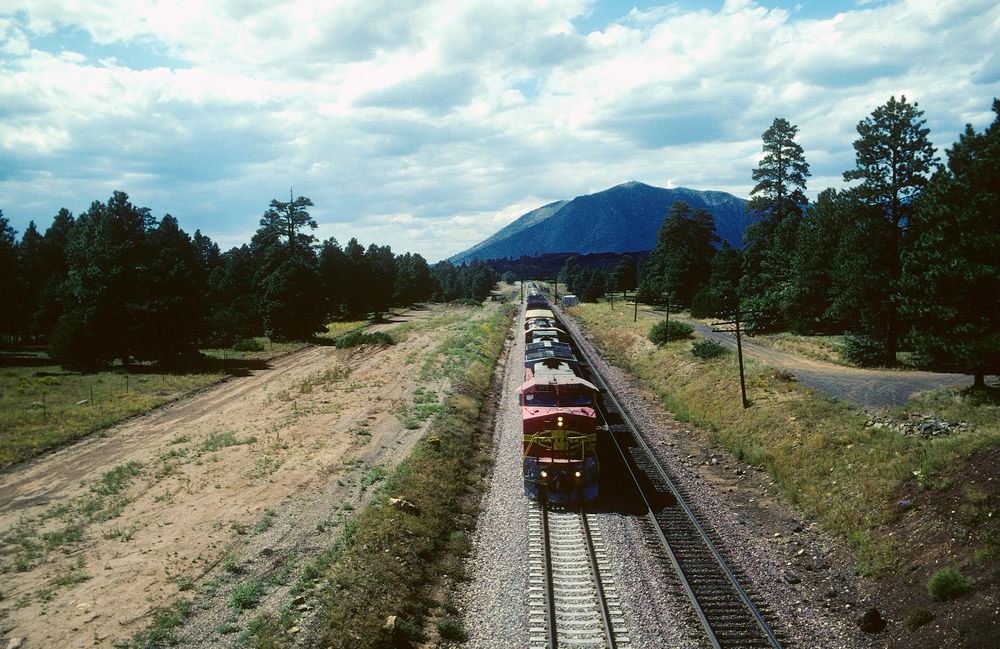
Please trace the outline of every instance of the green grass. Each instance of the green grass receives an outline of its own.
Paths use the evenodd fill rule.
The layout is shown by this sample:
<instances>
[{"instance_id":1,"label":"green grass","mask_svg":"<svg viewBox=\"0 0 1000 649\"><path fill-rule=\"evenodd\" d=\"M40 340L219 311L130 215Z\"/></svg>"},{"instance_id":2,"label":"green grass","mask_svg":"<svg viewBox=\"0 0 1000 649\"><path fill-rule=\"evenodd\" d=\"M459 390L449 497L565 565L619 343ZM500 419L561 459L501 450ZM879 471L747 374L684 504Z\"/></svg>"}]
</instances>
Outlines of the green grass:
<instances>
[{"instance_id":1,"label":"green grass","mask_svg":"<svg viewBox=\"0 0 1000 649\"><path fill-rule=\"evenodd\" d=\"M826 528L849 539L863 572L880 575L894 565L894 547L876 531L894 515L892 492L915 475L922 476L924 487L940 485L948 467L977 450L1000 446L1000 407L990 398L950 390L915 396L903 411L928 414L952 421L968 421L970 432L932 439L909 437L888 429L865 428L867 417L847 403L831 399L774 377L772 371L751 361L747 363L747 390L752 406L745 410L741 406L737 360L734 354L707 360L694 359L688 343L672 342L658 349L644 339L652 317L641 317L633 324L631 312L616 313L587 304L567 310L577 317L596 344L617 363L629 369L652 390L677 417L709 431L712 442L725 447L743 461L766 470L785 495L809 517L821 521Z\"/></svg>"},{"instance_id":2,"label":"green grass","mask_svg":"<svg viewBox=\"0 0 1000 649\"><path fill-rule=\"evenodd\" d=\"M147 411L174 398L217 381L223 377L223 373L172 374L158 375L146 374L128 375L117 372L80 373L67 371L55 364L30 367L3 367L0 371L0 469L21 462L89 435L130 417ZM126 376L128 376L128 389L126 393Z\"/></svg>"},{"instance_id":3,"label":"green grass","mask_svg":"<svg viewBox=\"0 0 1000 649\"><path fill-rule=\"evenodd\" d=\"M271 343L265 338L258 338L262 352L237 352L230 349L205 349L200 351L211 361L202 367L156 373L155 367L134 366L127 371L119 365L98 373L72 371L51 362L45 352L36 350L0 351L0 469L22 462L90 435L184 395L217 382L226 376L227 366L237 369L249 362L261 362L302 347L301 343Z\"/></svg>"}]
</instances>

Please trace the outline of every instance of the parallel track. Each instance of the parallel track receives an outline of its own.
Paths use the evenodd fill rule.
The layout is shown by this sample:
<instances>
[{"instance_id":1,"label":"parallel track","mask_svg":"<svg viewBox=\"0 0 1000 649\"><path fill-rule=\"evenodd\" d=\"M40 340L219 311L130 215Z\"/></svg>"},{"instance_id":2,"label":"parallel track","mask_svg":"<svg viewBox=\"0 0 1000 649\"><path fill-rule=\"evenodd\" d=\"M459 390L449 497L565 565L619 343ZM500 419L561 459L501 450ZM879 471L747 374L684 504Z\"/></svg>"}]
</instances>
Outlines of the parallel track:
<instances>
[{"instance_id":1,"label":"parallel track","mask_svg":"<svg viewBox=\"0 0 1000 649\"><path fill-rule=\"evenodd\" d=\"M782 644L758 607L751 599L719 551L711 535L702 525L684 498L684 491L678 487L658 460L637 425L633 422L574 335L574 346L592 381L601 391L599 410L611 432L610 436L617 448L643 502L672 567L689 598L712 646L719 649L738 648L781 648Z\"/></svg>"}]
</instances>

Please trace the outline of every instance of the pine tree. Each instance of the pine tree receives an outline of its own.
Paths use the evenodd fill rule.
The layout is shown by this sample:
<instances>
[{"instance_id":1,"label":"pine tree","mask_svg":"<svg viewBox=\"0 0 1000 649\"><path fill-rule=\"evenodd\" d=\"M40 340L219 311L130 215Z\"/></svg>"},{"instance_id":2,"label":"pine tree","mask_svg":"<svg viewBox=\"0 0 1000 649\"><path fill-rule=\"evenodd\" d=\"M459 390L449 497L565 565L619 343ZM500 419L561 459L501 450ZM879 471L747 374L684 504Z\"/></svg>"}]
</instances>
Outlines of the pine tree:
<instances>
[{"instance_id":1,"label":"pine tree","mask_svg":"<svg viewBox=\"0 0 1000 649\"><path fill-rule=\"evenodd\" d=\"M751 191L747 208L761 214L763 218L749 227L744 236L742 291L749 308L758 312L758 324L766 322L775 327L784 326L789 305L789 283L792 279L789 262L795 248L799 222L807 201L805 196L806 180L810 174L803 149L795 140L799 128L779 116L762 135L763 157L751 175L757 183Z\"/></svg>"},{"instance_id":2,"label":"pine tree","mask_svg":"<svg viewBox=\"0 0 1000 649\"><path fill-rule=\"evenodd\" d=\"M948 168L936 174L916 203L902 260L903 312L912 319L911 338L920 357L935 368L974 373L976 386L983 386L985 374L1000 371L1000 213L996 210L1000 202L1000 100L994 100L995 121L980 135L969 124L957 143L948 152Z\"/></svg>"},{"instance_id":3,"label":"pine tree","mask_svg":"<svg viewBox=\"0 0 1000 649\"><path fill-rule=\"evenodd\" d=\"M890 237L887 258L889 266L885 271L889 283L883 285L884 295L876 299L886 304L871 304L872 308L882 311L887 321L868 333L884 346L884 363L895 364L899 328L896 297L900 275L899 253L902 237L912 212L912 201L926 184L937 163L934 148L928 138L929 132L916 102L909 104L903 95L898 102L893 95L886 104L877 108L856 126L860 137L853 144L856 156L856 167L843 173L845 181L860 180L854 191L867 204L879 209L889 226ZM870 281L870 276L883 274L883 269L860 268L856 281ZM876 317L869 314L867 320L872 323Z\"/></svg>"}]
</instances>

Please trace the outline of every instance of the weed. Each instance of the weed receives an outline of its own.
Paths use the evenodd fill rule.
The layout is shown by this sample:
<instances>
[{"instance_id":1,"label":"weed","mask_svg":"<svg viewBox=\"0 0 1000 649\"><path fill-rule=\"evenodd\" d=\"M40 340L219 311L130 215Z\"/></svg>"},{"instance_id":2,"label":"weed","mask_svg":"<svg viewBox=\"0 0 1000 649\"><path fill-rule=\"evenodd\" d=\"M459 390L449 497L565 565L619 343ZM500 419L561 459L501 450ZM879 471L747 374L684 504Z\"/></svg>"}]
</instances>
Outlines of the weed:
<instances>
[{"instance_id":1,"label":"weed","mask_svg":"<svg viewBox=\"0 0 1000 649\"><path fill-rule=\"evenodd\" d=\"M259 603L265 591L265 586L258 578L254 577L238 584L233 590L231 596L231 604L234 611L238 613L248 609L255 608Z\"/></svg>"},{"instance_id":2,"label":"weed","mask_svg":"<svg viewBox=\"0 0 1000 649\"><path fill-rule=\"evenodd\" d=\"M239 626L229 621L227 621L220 624L215 627L215 632L220 635L226 635L239 632L240 629Z\"/></svg>"},{"instance_id":3,"label":"weed","mask_svg":"<svg viewBox=\"0 0 1000 649\"><path fill-rule=\"evenodd\" d=\"M126 489L133 478L142 474L144 466L141 462L133 460L126 464L117 466L102 475L98 482L91 486L91 490L100 495L115 495L120 493Z\"/></svg>"},{"instance_id":4,"label":"weed","mask_svg":"<svg viewBox=\"0 0 1000 649\"><path fill-rule=\"evenodd\" d=\"M365 489L382 480L386 477L387 472L384 466L380 465L376 465L369 468L362 476L360 482L363 489Z\"/></svg>"},{"instance_id":5,"label":"weed","mask_svg":"<svg viewBox=\"0 0 1000 649\"><path fill-rule=\"evenodd\" d=\"M114 540L116 539L124 543L132 540L138 527L138 526L134 524L127 528L116 526L102 533L102 538L109 540Z\"/></svg>"},{"instance_id":6,"label":"weed","mask_svg":"<svg viewBox=\"0 0 1000 649\"><path fill-rule=\"evenodd\" d=\"M208 436L201 444L201 450L210 452L219 450L223 448L234 446L241 444L233 431L227 431L219 432L213 431Z\"/></svg>"},{"instance_id":7,"label":"weed","mask_svg":"<svg viewBox=\"0 0 1000 649\"><path fill-rule=\"evenodd\" d=\"M54 591L49 588L41 588L36 593L36 598L41 602L47 602L51 600L54 596Z\"/></svg>"},{"instance_id":8,"label":"weed","mask_svg":"<svg viewBox=\"0 0 1000 649\"><path fill-rule=\"evenodd\" d=\"M192 577L185 575L178 577L176 583L179 591L182 592L190 590L194 587L194 581Z\"/></svg>"},{"instance_id":9,"label":"weed","mask_svg":"<svg viewBox=\"0 0 1000 649\"><path fill-rule=\"evenodd\" d=\"M261 519L253 527L255 533L261 533L267 530L272 526L275 514L274 509L266 508Z\"/></svg>"},{"instance_id":10,"label":"weed","mask_svg":"<svg viewBox=\"0 0 1000 649\"><path fill-rule=\"evenodd\" d=\"M933 599L938 600L946 600L958 598L972 590L972 583L953 568L943 568L935 573L930 579L927 584L927 590Z\"/></svg>"},{"instance_id":11,"label":"weed","mask_svg":"<svg viewBox=\"0 0 1000 649\"><path fill-rule=\"evenodd\" d=\"M75 570L60 575L53 579L52 583L57 586L68 586L84 582L91 578L90 576L83 567L80 567Z\"/></svg>"},{"instance_id":12,"label":"weed","mask_svg":"<svg viewBox=\"0 0 1000 649\"><path fill-rule=\"evenodd\" d=\"M929 610L923 607L920 607L913 610L907 614L904 620L904 623L907 628L911 630L915 629L933 620L934 616Z\"/></svg>"},{"instance_id":13,"label":"weed","mask_svg":"<svg viewBox=\"0 0 1000 649\"><path fill-rule=\"evenodd\" d=\"M223 558L221 564L224 570L229 573L234 574L240 572L241 569L237 555L233 552L228 552Z\"/></svg>"},{"instance_id":14,"label":"weed","mask_svg":"<svg viewBox=\"0 0 1000 649\"><path fill-rule=\"evenodd\" d=\"M185 443L191 440L190 438L184 435L180 435L182 436L177 436L168 441L168 445L175 445Z\"/></svg>"},{"instance_id":15,"label":"weed","mask_svg":"<svg viewBox=\"0 0 1000 649\"><path fill-rule=\"evenodd\" d=\"M59 530L44 532L40 536L45 543L47 548L52 549L58 548L63 546L77 543L81 541L83 537L83 527L78 524L73 524Z\"/></svg>"},{"instance_id":16,"label":"weed","mask_svg":"<svg viewBox=\"0 0 1000 649\"><path fill-rule=\"evenodd\" d=\"M256 479L266 477L274 473L283 464L284 459L266 455L258 459L255 463L254 467L248 470L244 475L251 479Z\"/></svg>"}]
</instances>

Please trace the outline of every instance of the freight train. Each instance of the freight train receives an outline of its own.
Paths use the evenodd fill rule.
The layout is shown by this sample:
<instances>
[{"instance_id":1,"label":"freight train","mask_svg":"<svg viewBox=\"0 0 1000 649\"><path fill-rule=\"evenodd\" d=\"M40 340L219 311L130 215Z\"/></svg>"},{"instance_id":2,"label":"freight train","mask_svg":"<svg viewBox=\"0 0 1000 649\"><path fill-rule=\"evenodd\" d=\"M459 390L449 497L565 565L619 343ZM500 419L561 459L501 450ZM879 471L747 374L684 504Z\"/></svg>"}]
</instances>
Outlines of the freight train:
<instances>
[{"instance_id":1,"label":"freight train","mask_svg":"<svg viewBox=\"0 0 1000 649\"><path fill-rule=\"evenodd\" d=\"M519 389L523 432L523 475L525 495L532 499L553 503L576 503L594 501L598 495L599 464L597 450L597 419L596 404L597 388L582 376L579 362L568 343L568 337L549 308L547 301L535 287L528 291L525 319L525 359L524 382Z\"/></svg>"}]
</instances>

